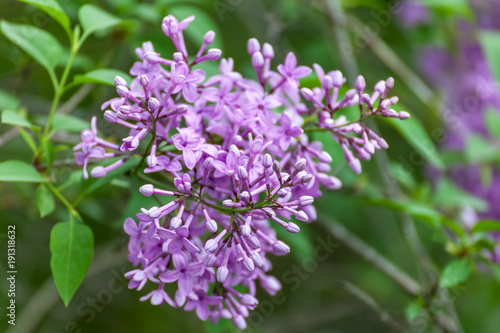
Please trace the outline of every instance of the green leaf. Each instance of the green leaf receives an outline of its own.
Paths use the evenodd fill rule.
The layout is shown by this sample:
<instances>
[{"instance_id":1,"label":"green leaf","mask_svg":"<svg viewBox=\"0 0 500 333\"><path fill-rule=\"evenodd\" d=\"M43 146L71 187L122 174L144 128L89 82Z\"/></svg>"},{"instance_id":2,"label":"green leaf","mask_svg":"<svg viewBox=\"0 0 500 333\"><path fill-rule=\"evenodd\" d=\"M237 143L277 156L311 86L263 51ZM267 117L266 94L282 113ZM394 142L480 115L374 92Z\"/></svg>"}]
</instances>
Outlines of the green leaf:
<instances>
[{"instance_id":1,"label":"green leaf","mask_svg":"<svg viewBox=\"0 0 500 333\"><path fill-rule=\"evenodd\" d=\"M8 109L15 110L17 109L20 103L19 99L14 95L8 92L1 90L0 91L0 111Z\"/></svg>"},{"instance_id":2,"label":"green leaf","mask_svg":"<svg viewBox=\"0 0 500 333\"><path fill-rule=\"evenodd\" d=\"M76 75L72 84L89 83L94 83L105 84L109 85L114 86L114 79L116 76L120 76L124 78L130 85L132 79L129 75L121 71L113 69L97 69L82 75Z\"/></svg>"},{"instance_id":3,"label":"green leaf","mask_svg":"<svg viewBox=\"0 0 500 333\"><path fill-rule=\"evenodd\" d=\"M120 24L124 21L111 14L93 5L89 4L85 4L79 9L78 16L80 22L83 28L84 32L84 37L96 31L104 30ZM82 39L84 38L82 35Z\"/></svg>"},{"instance_id":4,"label":"green leaf","mask_svg":"<svg viewBox=\"0 0 500 333\"><path fill-rule=\"evenodd\" d=\"M459 207L464 207L462 206L467 205L478 211L482 211L486 210L488 205L487 202L464 191L458 187L452 182L448 179L443 177L440 180L437 186L433 200L435 204L448 208Z\"/></svg>"},{"instance_id":5,"label":"green leaf","mask_svg":"<svg viewBox=\"0 0 500 333\"><path fill-rule=\"evenodd\" d=\"M33 152L35 155L37 152L37 148L35 142L31 136L28 132L21 128L19 130L20 135Z\"/></svg>"},{"instance_id":6,"label":"green leaf","mask_svg":"<svg viewBox=\"0 0 500 333\"><path fill-rule=\"evenodd\" d=\"M54 73L53 69L58 63L63 55L63 49L55 37L43 30L35 27L27 25L10 23L2 20L0 24L2 32L10 41L18 46L40 63L53 77Z\"/></svg>"},{"instance_id":7,"label":"green leaf","mask_svg":"<svg viewBox=\"0 0 500 333\"><path fill-rule=\"evenodd\" d=\"M1 117L1 121L3 124L7 124L11 125L24 127L31 128L38 128L40 127L34 125L28 121L28 120L18 113L12 110L6 110L2 112Z\"/></svg>"},{"instance_id":8,"label":"green leaf","mask_svg":"<svg viewBox=\"0 0 500 333\"><path fill-rule=\"evenodd\" d=\"M49 141L48 140L43 143L44 148L43 155L43 157L48 167L52 166L52 164L55 158L55 152L53 144Z\"/></svg>"},{"instance_id":9,"label":"green leaf","mask_svg":"<svg viewBox=\"0 0 500 333\"><path fill-rule=\"evenodd\" d=\"M217 324L213 325L208 321L203 322L204 327L206 333L231 333L235 332L235 328L231 321L227 320L219 320Z\"/></svg>"},{"instance_id":10,"label":"green leaf","mask_svg":"<svg viewBox=\"0 0 500 333\"><path fill-rule=\"evenodd\" d=\"M0 181L9 182L47 182L37 171L33 166L27 163L21 161L13 160L2 162L0 164Z\"/></svg>"},{"instance_id":11,"label":"green leaf","mask_svg":"<svg viewBox=\"0 0 500 333\"><path fill-rule=\"evenodd\" d=\"M422 305L420 301L419 300L415 300L406 307L405 312L407 320L411 323L413 321L418 318L422 311Z\"/></svg>"},{"instance_id":12,"label":"green leaf","mask_svg":"<svg viewBox=\"0 0 500 333\"><path fill-rule=\"evenodd\" d=\"M500 138L500 111L496 109L491 108L487 108L485 112L484 113L485 123L489 133L493 138Z\"/></svg>"},{"instance_id":13,"label":"green leaf","mask_svg":"<svg viewBox=\"0 0 500 333\"><path fill-rule=\"evenodd\" d=\"M488 31L478 31L479 36L479 40L489 64L496 81L500 81L500 62L498 56L500 53L500 32ZM494 91L490 90L489 93L494 93Z\"/></svg>"},{"instance_id":14,"label":"green leaf","mask_svg":"<svg viewBox=\"0 0 500 333\"><path fill-rule=\"evenodd\" d=\"M412 115L411 119L403 120L392 118L384 118L387 122L395 128L415 150L419 152L429 163L441 170L445 167L436 148L434 143L428 135L423 127L416 117Z\"/></svg>"},{"instance_id":15,"label":"green leaf","mask_svg":"<svg viewBox=\"0 0 500 333\"><path fill-rule=\"evenodd\" d=\"M481 136L472 134L473 135L468 135L466 143L465 152L466 160L470 163L475 163L492 162L499 159L499 153L497 149L487 140Z\"/></svg>"},{"instance_id":16,"label":"green leaf","mask_svg":"<svg viewBox=\"0 0 500 333\"><path fill-rule=\"evenodd\" d=\"M446 14L458 14L463 16L467 18L473 18L473 13L471 8L466 0L420 0L421 3L429 7L439 10Z\"/></svg>"},{"instance_id":17,"label":"green leaf","mask_svg":"<svg viewBox=\"0 0 500 333\"><path fill-rule=\"evenodd\" d=\"M50 237L50 246L51 258L50 263L52 272L57 289L66 307L67 307L72 297L84 278L92 259L93 249L93 235L91 229L86 225L73 222L62 222L55 225L52 229Z\"/></svg>"},{"instance_id":18,"label":"green leaf","mask_svg":"<svg viewBox=\"0 0 500 333\"><path fill-rule=\"evenodd\" d=\"M40 184L37 188L36 192L36 196L38 208L40 213L40 216L43 217L49 214L54 211L55 207L55 203L54 198L52 194L48 188L44 184Z\"/></svg>"},{"instance_id":19,"label":"green leaf","mask_svg":"<svg viewBox=\"0 0 500 333\"><path fill-rule=\"evenodd\" d=\"M471 264L467 258L463 258L461 259L456 259L451 261L445 268L441 276L440 281L440 286L446 288L453 287L457 285L466 281L469 276L471 272Z\"/></svg>"},{"instance_id":20,"label":"green leaf","mask_svg":"<svg viewBox=\"0 0 500 333\"><path fill-rule=\"evenodd\" d=\"M494 220L482 220L477 223L471 228L471 232L472 234L481 232L500 231L500 221Z\"/></svg>"},{"instance_id":21,"label":"green leaf","mask_svg":"<svg viewBox=\"0 0 500 333\"><path fill-rule=\"evenodd\" d=\"M73 116L69 115L56 114L53 119L52 128L53 132L61 131L76 132L80 132L85 129L89 128L89 122Z\"/></svg>"},{"instance_id":22,"label":"green leaf","mask_svg":"<svg viewBox=\"0 0 500 333\"><path fill-rule=\"evenodd\" d=\"M19 1L27 3L37 7L44 11L60 23L65 30L69 36L71 36L70 21L68 17L62 8L57 1L53 0L19 0Z\"/></svg>"}]
</instances>

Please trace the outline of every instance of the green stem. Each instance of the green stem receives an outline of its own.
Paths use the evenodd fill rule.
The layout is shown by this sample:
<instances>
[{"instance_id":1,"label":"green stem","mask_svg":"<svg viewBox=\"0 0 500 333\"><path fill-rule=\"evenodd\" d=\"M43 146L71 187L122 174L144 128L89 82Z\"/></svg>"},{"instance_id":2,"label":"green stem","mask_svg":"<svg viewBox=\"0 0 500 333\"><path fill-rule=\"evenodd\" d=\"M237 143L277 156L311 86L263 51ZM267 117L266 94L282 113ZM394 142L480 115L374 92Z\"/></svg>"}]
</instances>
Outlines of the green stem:
<instances>
[{"instance_id":1,"label":"green stem","mask_svg":"<svg viewBox=\"0 0 500 333\"><path fill-rule=\"evenodd\" d=\"M66 207L71 215L72 216L76 218L77 220L81 221L81 218L79 214L73 206L60 192L54 185L49 182L46 183L47 186L51 191Z\"/></svg>"}]
</instances>

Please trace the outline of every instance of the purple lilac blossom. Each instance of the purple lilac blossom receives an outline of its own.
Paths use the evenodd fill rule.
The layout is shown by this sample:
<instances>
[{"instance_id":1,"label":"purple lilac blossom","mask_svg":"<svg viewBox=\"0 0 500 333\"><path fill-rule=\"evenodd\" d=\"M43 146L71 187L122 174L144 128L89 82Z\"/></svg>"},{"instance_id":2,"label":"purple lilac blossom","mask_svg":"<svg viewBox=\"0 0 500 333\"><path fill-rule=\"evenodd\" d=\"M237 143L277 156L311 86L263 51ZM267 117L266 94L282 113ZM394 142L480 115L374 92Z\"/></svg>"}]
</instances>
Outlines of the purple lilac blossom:
<instances>
[{"instance_id":1,"label":"purple lilac blossom","mask_svg":"<svg viewBox=\"0 0 500 333\"><path fill-rule=\"evenodd\" d=\"M136 216L138 224L131 217L125 221L124 230L130 237L128 258L137 268L124 275L130 279L129 288L141 290L147 285L155 288L140 299L155 305L167 304L190 311L195 309L198 318L216 323L220 319L231 319L235 326L244 330L249 312L257 306L256 283L272 296L282 288L280 282L268 273L273 268L267 254L285 255L291 251L289 246L277 238L275 228L282 228L291 233L298 233L302 224L315 220L314 199L321 195L320 184L329 189L339 189L343 183L329 172L332 158L323 148L321 142L310 141L307 135L310 131L328 131L344 151L344 156L354 172L361 173L361 159L369 160L376 150L389 147L384 139L365 126L362 120L374 115L404 119L409 117L407 112L396 112L390 108L398 98L387 96L395 81L391 78L377 83L371 95L366 88L364 77L356 79L356 88L341 94L340 89L346 81L338 70L326 73L319 65L313 65L321 84L316 89L300 88L300 79L313 72L309 67L297 65L297 57L291 52L274 72L270 66L275 53L270 44L261 45L256 39L249 39L248 46L257 80L247 78L233 71L233 59L221 59L220 74L207 78L202 70L193 68L198 62L218 60L221 50L206 49L216 35L208 31L196 56L190 60L184 41L183 32L194 18L190 17L180 22L170 14L163 21L162 29L178 49L171 59L161 58L149 41L136 51L141 61L135 63L129 73L135 77L130 86L119 76L115 80L118 97L102 104L106 121L129 128L129 134L119 147L98 138L94 118L91 129L82 132L82 142L75 147L77 161L84 166L84 174L89 159L120 158L107 166L96 166L90 174L94 177L102 177L129 159L146 160L145 173L162 173L174 186L145 184L138 190L145 196L154 196L164 204L142 209ZM350 106L359 108L359 119L349 120L336 112ZM176 294L168 295L164 288L166 284L177 284ZM107 153L104 148L115 151Z\"/></svg>"}]
</instances>

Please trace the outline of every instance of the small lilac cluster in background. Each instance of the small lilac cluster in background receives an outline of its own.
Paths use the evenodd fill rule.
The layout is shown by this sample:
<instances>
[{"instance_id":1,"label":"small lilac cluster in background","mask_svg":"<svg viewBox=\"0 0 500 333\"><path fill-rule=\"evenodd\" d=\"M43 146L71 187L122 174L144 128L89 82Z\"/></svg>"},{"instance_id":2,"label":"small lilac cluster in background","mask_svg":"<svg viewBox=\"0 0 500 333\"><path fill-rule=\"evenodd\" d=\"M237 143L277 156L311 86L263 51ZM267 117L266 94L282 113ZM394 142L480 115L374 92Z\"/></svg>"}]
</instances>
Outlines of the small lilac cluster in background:
<instances>
[{"instance_id":1,"label":"small lilac cluster in background","mask_svg":"<svg viewBox=\"0 0 500 333\"><path fill-rule=\"evenodd\" d=\"M262 45L255 39L248 40L248 50L256 79L249 79L234 71L232 59L220 59L220 74L207 78L203 70L193 68L199 63L219 60L222 51L208 47L215 39L214 31L207 32L195 57L189 57L182 33L194 19L193 15L181 21L170 15L163 19L162 29L177 49L171 59L163 58L148 41L135 51L140 59L129 72L135 77L130 86L121 76L115 79L117 97L103 104L104 118L109 122L126 127L130 134L118 145L98 138L95 117L90 130L82 131L82 142L75 147L77 162L84 167L84 177L88 177L87 165L91 159L113 159L104 166L96 166L90 172L91 177L102 177L131 158L142 157L146 164L144 173L159 173L172 188L146 184L139 188L144 196L155 196L162 205L143 208L134 218L128 218L123 225L129 237L129 260L138 268L126 273L130 288L140 291L148 284L154 289L142 297L141 301L149 300L154 305L167 304L190 311L195 309L198 318L216 323L220 318L229 319L240 329L246 328L245 317L257 306L256 291L257 280L266 292L273 295L282 288L280 282L268 273L272 266L266 254L285 255L290 252L290 247L278 238L275 229L282 228L291 233L299 233L301 224L317 219L313 201L321 195L320 186L333 190L341 188L341 180L330 174L332 158L323 148L321 142L308 140L307 131L328 131L343 149L345 159L356 174L361 172L360 160L369 160L376 150L389 147L385 141L361 122L368 117L378 116L408 119L408 112L397 112L390 108L399 99L388 95L395 82L392 78L377 83L372 94L367 92L364 78L359 75L352 90L340 90L346 81L340 71L325 72L318 64L313 66L321 85L315 89L300 88L298 81L313 72L310 68L298 65L295 54L289 53L276 71L272 70L273 47L266 43ZM346 107L359 108L359 119L351 122L337 112Z\"/></svg>"},{"instance_id":2,"label":"small lilac cluster in background","mask_svg":"<svg viewBox=\"0 0 500 333\"><path fill-rule=\"evenodd\" d=\"M495 110L500 113L500 91L482 48L477 39L477 28L487 30L500 30L498 15L500 15L500 2L493 0L475 0L470 2L476 16L476 22L460 21L458 37L453 42L456 48L453 52L441 47L429 47L423 50L420 57L421 66L423 73L436 88L444 88L445 98L445 112L444 116L447 126L447 139L441 149L451 151L465 151L467 139L472 135L478 135L495 144L488 132L484 114L488 109ZM463 215L466 226L470 228L482 218L500 220L500 170L496 167L492 167L491 178L486 185L481 179L481 167L477 165L459 165L451 168L451 174L456 183L465 190L485 200L489 205L487 210L481 213L475 212L469 207L464 207ZM412 18L405 17L406 21L415 24L427 22L430 13L424 5L405 1L405 8L419 8L415 11L407 11L406 14L415 16ZM497 232L492 234L498 244L494 252L485 255L494 262L500 263L500 236Z\"/></svg>"}]
</instances>

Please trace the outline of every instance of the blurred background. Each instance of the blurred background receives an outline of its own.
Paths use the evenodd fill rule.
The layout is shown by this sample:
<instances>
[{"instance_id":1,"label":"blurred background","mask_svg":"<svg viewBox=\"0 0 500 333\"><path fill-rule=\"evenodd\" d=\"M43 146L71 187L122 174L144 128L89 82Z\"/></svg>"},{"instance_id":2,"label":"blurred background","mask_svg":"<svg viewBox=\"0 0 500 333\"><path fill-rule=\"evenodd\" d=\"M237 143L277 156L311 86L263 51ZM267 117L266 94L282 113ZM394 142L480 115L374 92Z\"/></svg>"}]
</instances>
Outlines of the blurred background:
<instances>
[{"instance_id":1,"label":"blurred background","mask_svg":"<svg viewBox=\"0 0 500 333\"><path fill-rule=\"evenodd\" d=\"M222 49L224 58L233 57L236 71L253 78L253 72L245 44L250 37L273 44L275 50L274 69L291 50L303 65L321 64L325 70L341 70L352 87L357 74L364 74L368 87L391 76L397 81L392 92L400 98L399 108L411 113L413 121L403 127L390 122L373 123L391 147L370 162L363 162L364 173L356 177L342 161L341 150L329 138L318 136L338 161L333 169L345 185L341 191L327 192L317 201L318 221L302 228L300 235L281 235L293 247L291 255L273 259L273 274L283 283L283 291L272 298L259 290L260 304L248 319L248 332L446 332L433 324L441 307L460 318L460 332L500 332L500 276L489 253L478 251L476 265L468 280L442 293L436 292L435 281L418 267L429 265L441 272L451 259L465 255L446 229L436 225L436 214L442 214L460 226L476 214L478 218L499 219L500 187L498 164L500 153L498 137L500 104L496 75L500 65L499 21L500 5L496 0L452 0L398 1L366 0L266 1L234 0L142 1L127 0L59 1L74 23L80 6L89 2L128 22L120 27L89 38L76 59L71 75L86 73L97 68L114 68L127 72L137 57L133 51L145 41L152 41L157 51L167 57L175 50L161 30L161 19L169 13L181 19L193 14L197 17L187 31L188 47L194 53L208 29L217 32L214 46ZM127 238L121 227L125 217L133 214L148 201L128 190L140 185L125 174L108 184L97 185L80 199L78 210L95 235L95 253L89 272L67 309L59 298L50 273L49 234L53 225L66 219L65 207L57 207L54 213L41 219L34 203L34 184L0 183L0 241L4 250L7 224L17 226L17 325L8 332L234 332L232 325L223 321L216 326L200 321L194 314L166 306L156 307L138 300L145 293L127 289L123 273L132 269L126 258ZM0 39L0 108L29 111L30 119L42 122L50 107L53 90L45 70L2 35ZM385 256L434 294L429 298L410 295L367 261L342 241L342 226ZM95 114L99 120L99 130L110 136L117 135L102 121L101 103L115 96L113 86L88 84L70 89L63 97L62 108L87 124ZM67 39L59 25L45 13L27 4L9 0L0 3L0 18L11 22L35 25L52 33L66 46ZM31 153L15 128L0 124L0 162L13 158L30 162ZM56 170L68 197L74 200L80 196L80 188L74 181L82 171L69 162ZM60 133L57 158L64 161L72 158L71 144L79 142L79 133ZM412 248L407 241L416 230L425 250ZM301 82L303 86L317 86L318 80L312 75ZM208 64L207 75L217 72L217 65ZM1 319L0 332L7 328L6 320ZM6 279L0 281L2 292L7 289Z\"/></svg>"}]
</instances>

